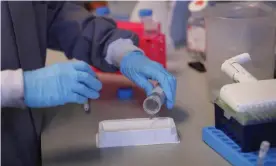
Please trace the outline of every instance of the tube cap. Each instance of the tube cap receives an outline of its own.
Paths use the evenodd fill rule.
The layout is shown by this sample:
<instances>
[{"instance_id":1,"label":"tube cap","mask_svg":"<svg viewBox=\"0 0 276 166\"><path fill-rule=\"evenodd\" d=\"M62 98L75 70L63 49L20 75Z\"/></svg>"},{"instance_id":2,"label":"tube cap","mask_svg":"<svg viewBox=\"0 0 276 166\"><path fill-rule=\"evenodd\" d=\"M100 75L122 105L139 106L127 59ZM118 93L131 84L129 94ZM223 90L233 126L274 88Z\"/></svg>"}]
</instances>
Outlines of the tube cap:
<instances>
[{"instance_id":1,"label":"tube cap","mask_svg":"<svg viewBox=\"0 0 276 166\"><path fill-rule=\"evenodd\" d=\"M96 15L101 16L107 15L110 14L110 11L108 7L98 7L100 8L96 8Z\"/></svg>"},{"instance_id":2,"label":"tube cap","mask_svg":"<svg viewBox=\"0 0 276 166\"><path fill-rule=\"evenodd\" d=\"M139 16L142 17L148 16L152 16L153 11L151 10L153 9L140 9L139 12Z\"/></svg>"},{"instance_id":3,"label":"tube cap","mask_svg":"<svg viewBox=\"0 0 276 166\"><path fill-rule=\"evenodd\" d=\"M133 89L131 88L119 88L117 91L117 96L119 100L128 100L132 99L133 95Z\"/></svg>"},{"instance_id":4,"label":"tube cap","mask_svg":"<svg viewBox=\"0 0 276 166\"><path fill-rule=\"evenodd\" d=\"M206 0L195 0L191 2L190 1L188 8L190 12L197 12L201 11L207 7L208 3L208 1Z\"/></svg>"}]
</instances>

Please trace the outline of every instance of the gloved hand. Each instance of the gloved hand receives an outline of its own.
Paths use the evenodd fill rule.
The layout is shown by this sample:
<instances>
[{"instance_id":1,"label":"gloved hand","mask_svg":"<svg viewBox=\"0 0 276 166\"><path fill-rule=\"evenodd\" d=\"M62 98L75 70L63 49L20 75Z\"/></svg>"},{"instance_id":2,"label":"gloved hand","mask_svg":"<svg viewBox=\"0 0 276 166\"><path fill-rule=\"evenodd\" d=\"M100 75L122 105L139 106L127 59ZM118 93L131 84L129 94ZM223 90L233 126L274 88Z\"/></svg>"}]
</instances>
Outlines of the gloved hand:
<instances>
[{"instance_id":1,"label":"gloved hand","mask_svg":"<svg viewBox=\"0 0 276 166\"><path fill-rule=\"evenodd\" d=\"M150 95L153 89L153 85L149 82L149 79L157 81L163 90L166 96L166 104L168 109L172 108L175 102L176 88L176 80L174 76L169 73L166 69L164 69L162 65L158 63L151 60L142 53L143 52L138 51L134 51L123 57L120 64L120 70L122 74L132 81L145 90L147 95Z\"/></svg>"},{"instance_id":2,"label":"gloved hand","mask_svg":"<svg viewBox=\"0 0 276 166\"><path fill-rule=\"evenodd\" d=\"M85 103L89 99L95 99L99 98L99 92L102 87L102 83L96 79L96 74L92 70L88 64L82 61L72 62L62 63L39 69L32 71L27 71L23 73L24 85L24 96L25 104L29 107L47 107L61 105L68 103L77 103L81 104Z\"/></svg>"}]
</instances>

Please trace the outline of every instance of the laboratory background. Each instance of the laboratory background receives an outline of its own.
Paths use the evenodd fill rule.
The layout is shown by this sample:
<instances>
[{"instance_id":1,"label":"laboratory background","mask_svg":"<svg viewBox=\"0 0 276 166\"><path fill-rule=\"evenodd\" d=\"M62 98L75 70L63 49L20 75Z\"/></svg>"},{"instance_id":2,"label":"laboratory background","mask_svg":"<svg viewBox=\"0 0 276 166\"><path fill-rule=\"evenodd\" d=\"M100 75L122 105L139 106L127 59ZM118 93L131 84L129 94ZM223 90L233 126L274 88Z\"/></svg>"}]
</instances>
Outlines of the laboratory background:
<instances>
[{"instance_id":1,"label":"laboratory background","mask_svg":"<svg viewBox=\"0 0 276 166\"><path fill-rule=\"evenodd\" d=\"M53 108L38 109L36 113L45 112L42 136L42 157L44 166L127 166L131 165L138 166L226 166L230 165L241 166L276 166L276 83L275 78L276 70L275 66L276 58L276 2L270 1L256 1L252 2L232 1L196 1L95 1L75 2L98 17L105 17L113 19L119 28L135 32L139 37L139 46L150 59L159 63L177 78L176 102L173 109L169 110L163 104L166 99L162 90L158 85L154 92L148 95L120 73L105 73L93 68L103 85L99 99L89 101L87 108L79 104L69 104ZM68 61L63 52L48 49L46 65L50 65L60 62ZM90 109L88 114L84 109Z\"/></svg>"}]
</instances>

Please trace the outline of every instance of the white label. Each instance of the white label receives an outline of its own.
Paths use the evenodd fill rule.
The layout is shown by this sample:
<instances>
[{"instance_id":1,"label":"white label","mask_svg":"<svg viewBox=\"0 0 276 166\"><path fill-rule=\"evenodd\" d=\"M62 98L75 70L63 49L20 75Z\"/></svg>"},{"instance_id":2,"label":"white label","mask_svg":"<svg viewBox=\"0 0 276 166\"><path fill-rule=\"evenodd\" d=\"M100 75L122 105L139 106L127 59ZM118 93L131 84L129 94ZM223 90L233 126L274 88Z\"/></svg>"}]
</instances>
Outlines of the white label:
<instances>
[{"instance_id":1,"label":"white label","mask_svg":"<svg viewBox=\"0 0 276 166\"><path fill-rule=\"evenodd\" d=\"M195 26L190 26L189 28L188 26L187 35L188 47L189 49L198 51L205 52L205 41L206 43L205 29L203 27Z\"/></svg>"}]
</instances>

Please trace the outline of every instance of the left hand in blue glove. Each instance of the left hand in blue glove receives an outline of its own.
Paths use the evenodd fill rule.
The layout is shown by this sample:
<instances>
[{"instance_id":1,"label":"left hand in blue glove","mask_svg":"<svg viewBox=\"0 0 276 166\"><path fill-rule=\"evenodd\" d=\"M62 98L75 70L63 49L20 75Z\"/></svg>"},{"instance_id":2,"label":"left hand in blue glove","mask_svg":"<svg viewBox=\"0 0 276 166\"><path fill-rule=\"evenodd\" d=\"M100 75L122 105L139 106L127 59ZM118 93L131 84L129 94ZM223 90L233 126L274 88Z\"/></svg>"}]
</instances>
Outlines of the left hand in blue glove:
<instances>
[{"instance_id":1,"label":"left hand in blue glove","mask_svg":"<svg viewBox=\"0 0 276 166\"><path fill-rule=\"evenodd\" d=\"M163 90L166 96L166 104L168 109L174 108L173 107L175 102L176 90L176 80L174 76L172 75L160 64L151 60L142 53L143 52L138 51L134 51L123 57L120 64L120 70L122 74L132 81L145 90L147 95L150 95L153 89L153 85L149 82L149 80L153 80L157 81Z\"/></svg>"}]
</instances>

